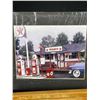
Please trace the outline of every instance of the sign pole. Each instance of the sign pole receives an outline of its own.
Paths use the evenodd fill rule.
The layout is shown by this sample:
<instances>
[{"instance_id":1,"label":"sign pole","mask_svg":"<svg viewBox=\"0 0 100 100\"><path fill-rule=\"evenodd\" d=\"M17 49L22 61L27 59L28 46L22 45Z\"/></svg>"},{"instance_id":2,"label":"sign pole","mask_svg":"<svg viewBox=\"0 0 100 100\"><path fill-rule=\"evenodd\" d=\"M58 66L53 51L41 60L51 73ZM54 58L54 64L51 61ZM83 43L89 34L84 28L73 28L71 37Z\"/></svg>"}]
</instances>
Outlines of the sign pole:
<instances>
[{"instance_id":1,"label":"sign pole","mask_svg":"<svg viewBox=\"0 0 100 100\"><path fill-rule=\"evenodd\" d=\"M27 75L30 75L30 69L29 56L28 46L28 42L26 30L25 26L19 26L21 27L17 27L16 30L16 36L20 38L23 37L25 37L26 46L26 50L27 62L27 70L26 68Z\"/></svg>"},{"instance_id":2,"label":"sign pole","mask_svg":"<svg viewBox=\"0 0 100 100\"><path fill-rule=\"evenodd\" d=\"M27 67L29 68L30 67L29 64L29 56L28 45L28 41L26 37L26 49L27 61Z\"/></svg>"},{"instance_id":3,"label":"sign pole","mask_svg":"<svg viewBox=\"0 0 100 100\"><path fill-rule=\"evenodd\" d=\"M25 26L24 25L25 33L26 37L25 35L26 46L26 50L27 60L27 67L29 68L30 67L29 62L29 55L28 46L28 42L26 30Z\"/></svg>"}]
</instances>

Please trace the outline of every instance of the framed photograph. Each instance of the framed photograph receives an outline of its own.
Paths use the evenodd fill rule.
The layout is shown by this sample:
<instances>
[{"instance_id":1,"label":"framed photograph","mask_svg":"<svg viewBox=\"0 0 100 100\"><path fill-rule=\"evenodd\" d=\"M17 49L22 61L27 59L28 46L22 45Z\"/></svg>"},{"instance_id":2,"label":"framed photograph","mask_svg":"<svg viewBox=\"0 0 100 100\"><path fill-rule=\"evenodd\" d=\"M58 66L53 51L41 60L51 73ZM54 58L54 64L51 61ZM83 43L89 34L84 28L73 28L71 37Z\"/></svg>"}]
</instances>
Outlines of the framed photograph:
<instances>
[{"instance_id":1,"label":"framed photograph","mask_svg":"<svg viewBox=\"0 0 100 100\"><path fill-rule=\"evenodd\" d=\"M31 1L13 1L13 90L16 91L40 90L57 89L86 88L87 84L87 50L87 25L87 2L85 1Z\"/></svg>"}]
</instances>

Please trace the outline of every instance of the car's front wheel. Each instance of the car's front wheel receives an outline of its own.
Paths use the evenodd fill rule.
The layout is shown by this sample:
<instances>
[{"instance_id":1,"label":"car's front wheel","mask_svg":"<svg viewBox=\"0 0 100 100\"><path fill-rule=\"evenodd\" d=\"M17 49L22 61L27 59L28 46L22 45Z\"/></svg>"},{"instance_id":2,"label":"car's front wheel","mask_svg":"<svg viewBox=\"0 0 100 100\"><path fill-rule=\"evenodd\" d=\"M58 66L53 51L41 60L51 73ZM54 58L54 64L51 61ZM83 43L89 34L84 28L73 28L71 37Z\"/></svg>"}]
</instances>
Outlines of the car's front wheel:
<instances>
[{"instance_id":1,"label":"car's front wheel","mask_svg":"<svg viewBox=\"0 0 100 100\"><path fill-rule=\"evenodd\" d=\"M80 77L81 72L79 71L81 70L73 70L73 76L76 78Z\"/></svg>"}]
</instances>

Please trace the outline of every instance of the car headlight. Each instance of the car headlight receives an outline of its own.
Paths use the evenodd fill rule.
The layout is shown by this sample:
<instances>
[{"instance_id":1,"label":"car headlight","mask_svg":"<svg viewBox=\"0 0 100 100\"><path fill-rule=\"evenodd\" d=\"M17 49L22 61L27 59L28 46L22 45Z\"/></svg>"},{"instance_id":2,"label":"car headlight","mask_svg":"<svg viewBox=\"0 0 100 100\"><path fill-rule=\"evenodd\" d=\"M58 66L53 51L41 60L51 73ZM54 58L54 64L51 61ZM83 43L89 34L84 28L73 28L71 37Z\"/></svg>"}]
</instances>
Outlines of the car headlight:
<instances>
[{"instance_id":1,"label":"car headlight","mask_svg":"<svg viewBox=\"0 0 100 100\"><path fill-rule=\"evenodd\" d=\"M70 71L67 73L71 74L72 72L72 70L68 70Z\"/></svg>"}]
</instances>

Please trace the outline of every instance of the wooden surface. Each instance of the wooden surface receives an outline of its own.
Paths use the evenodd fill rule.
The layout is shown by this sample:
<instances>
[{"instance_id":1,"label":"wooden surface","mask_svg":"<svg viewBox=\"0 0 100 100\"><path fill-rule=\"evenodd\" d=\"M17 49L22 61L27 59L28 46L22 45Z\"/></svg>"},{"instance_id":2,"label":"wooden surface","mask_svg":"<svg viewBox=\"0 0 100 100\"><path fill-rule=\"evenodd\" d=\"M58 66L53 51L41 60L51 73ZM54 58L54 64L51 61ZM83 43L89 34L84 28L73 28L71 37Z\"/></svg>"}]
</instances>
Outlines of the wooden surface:
<instances>
[{"instance_id":1,"label":"wooden surface","mask_svg":"<svg viewBox=\"0 0 100 100\"><path fill-rule=\"evenodd\" d=\"M44 91L40 91L26 92L19 92L13 93L13 100L87 100L87 90L85 89L76 89L74 90L58 90Z\"/></svg>"}]
</instances>

